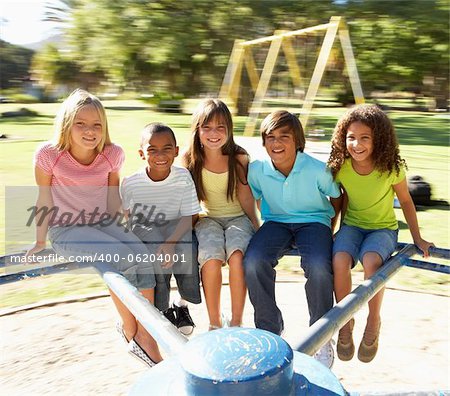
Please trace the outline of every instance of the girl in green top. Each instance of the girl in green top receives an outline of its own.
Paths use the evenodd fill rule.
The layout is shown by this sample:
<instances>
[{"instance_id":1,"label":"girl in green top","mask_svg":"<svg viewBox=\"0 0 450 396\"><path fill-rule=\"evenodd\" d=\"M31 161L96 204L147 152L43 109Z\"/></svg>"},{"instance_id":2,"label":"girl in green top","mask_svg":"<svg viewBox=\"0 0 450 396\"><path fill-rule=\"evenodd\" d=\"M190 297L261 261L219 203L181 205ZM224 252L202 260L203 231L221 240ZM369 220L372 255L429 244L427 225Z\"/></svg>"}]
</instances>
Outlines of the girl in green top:
<instances>
[{"instance_id":1,"label":"girl in green top","mask_svg":"<svg viewBox=\"0 0 450 396\"><path fill-rule=\"evenodd\" d=\"M337 303L352 291L351 270L359 260L363 266L365 279L370 278L390 256L397 246L398 226L393 207L394 193L396 193L415 244L427 258L429 246L435 246L421 238L414 204L408 190L405 174L406 162L400 157L397 139L393 125L385 113L377 105L359 105L349 110L337 123L332 139L332 147L328 164L336 181L340 184L343 194L336 206L341 209L342 224L335 237L333 252L334 290ZM369 362L376 356L381 322L380 313L384 290L382 288L369 302L369 313L363 337L358 350L358 359L364 362ZM353 357L355 349L352 336L354 322L353 318L339 330L337 349L338 357L346 362Z\"/></svg>"}]
</instances>

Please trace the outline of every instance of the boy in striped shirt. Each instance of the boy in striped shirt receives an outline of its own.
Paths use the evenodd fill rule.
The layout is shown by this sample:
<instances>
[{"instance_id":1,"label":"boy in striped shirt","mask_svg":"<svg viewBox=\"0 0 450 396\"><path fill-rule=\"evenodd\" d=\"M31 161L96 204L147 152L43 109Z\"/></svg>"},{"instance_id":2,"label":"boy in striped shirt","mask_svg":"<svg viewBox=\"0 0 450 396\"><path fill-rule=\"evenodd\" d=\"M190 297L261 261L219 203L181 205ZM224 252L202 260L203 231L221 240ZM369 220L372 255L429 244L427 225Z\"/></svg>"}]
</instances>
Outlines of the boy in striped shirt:
<instances>
[{"instance_id":1,"label":"boy in striped shirt","mask_svg":"<svg viewBox=\"0 0 450 396\"><path fill-rule=\"evenodd\" d=\"M193 180L189 172L184 168L172 165L179 151L174 133L170 127L160 123L150 123L142 130L139 156L147 163L145 168L125 178L121 186L121 193L124 209L129 216L129 223L133 231L147 246L150 255L142 257L141 276L154 271L157 283L155 290L155 305L185 335L191 334L195 326L189 313L186 301L197 304L201 302L197 256L197 244L191 231L201 209L198 200ZM170 281L173 273L175 277L180 296L170 307L169 303Z\"/></svg>"}]
</instances>

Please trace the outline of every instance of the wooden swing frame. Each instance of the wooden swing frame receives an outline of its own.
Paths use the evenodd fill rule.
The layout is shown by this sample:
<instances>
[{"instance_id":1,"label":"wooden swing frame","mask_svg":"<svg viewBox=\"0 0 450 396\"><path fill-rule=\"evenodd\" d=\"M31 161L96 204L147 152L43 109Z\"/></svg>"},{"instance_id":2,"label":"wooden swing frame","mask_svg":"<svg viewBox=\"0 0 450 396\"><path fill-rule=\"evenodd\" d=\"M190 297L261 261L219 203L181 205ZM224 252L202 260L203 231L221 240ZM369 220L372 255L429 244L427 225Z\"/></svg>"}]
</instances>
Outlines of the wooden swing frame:
<instances>
[{"instance_id":1,"label":"wooden swing frame","mask_svg":"<svg viewBox=\"0 0 450 396\"><path fill-rule=\"evenodd\" d=\"M244 131L244 136L252 136L256 126L263 101L266 95L276 62L281 48L284 52L290 76L295 87L300 87L302 82L300 70L296 58L291 38L316 32L326 30L325 35L300 113L299 117L305 130L309 119L325 69L328 65L333 44L338 36L341 45L348 74L354 97L355 103L360 104L365 102L351 43L348 28L343 17L333 15L328 23L293 31L276 31L274 35L248 41L236 40L233 47L218 98L230 104L233 109L237 108L239 97L239 90L243 67L245 65L254 95ZM269 48L260 77L258 74L256 64L253 57L252 48L265 43L271 43Z\"/></svg>"}]
</instances>

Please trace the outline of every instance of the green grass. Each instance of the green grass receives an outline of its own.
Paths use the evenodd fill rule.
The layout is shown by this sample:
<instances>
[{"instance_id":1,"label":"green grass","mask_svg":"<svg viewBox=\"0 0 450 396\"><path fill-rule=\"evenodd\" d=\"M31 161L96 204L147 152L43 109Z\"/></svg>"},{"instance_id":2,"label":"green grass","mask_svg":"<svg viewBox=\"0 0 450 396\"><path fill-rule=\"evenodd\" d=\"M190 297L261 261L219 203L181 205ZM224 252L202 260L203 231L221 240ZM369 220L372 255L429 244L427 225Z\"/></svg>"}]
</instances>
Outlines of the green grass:
<instances>
[{"instance_id":1,"label":"green grass","mask_svg":"<svg viewBox=\"0 0 450 396\"><path fill-rule=\"evenodd\" d=\"M401 147L402 156L408 161L409 175L418 174L424 177L432 186L433 198L449 201L449 114L390 111L389 115L395 124ZM16 104L0 104L0 113L25 107L38 113L36 117L0 118L0 132L9 138L0 140L0 206L0 240L5 241L5 186L34 186L33 161L33 154L38 144L52 138L53 134L53 118L60 104ZM121 175L128 175L144 165L137 154L140 131L147 123L157 121L170 125L176 133L181 152L189 141L191 116L187 114L171 114L154 112L141 101L105 101L112 140L124 148L127 158ZM450 248L449 225L449 206L442 206L423 208L417 212L423 238L433 241L438 247ZM424 271L404 269L395 280L422 290L448 290L448 277L429 273ZM313 143L328 147L332 131L337 120L347 109L323 107L315 109L311 118L313 125L307 131L315 128L324 130L324 135ZM5 300L12 305L15 301L28 302L46 297L45 291L33 292L30 281L27 285L23 299L17 290ZM410 242L411 238L405 226L401 210L395 210L400 223L400 241ZM89 290L102 284L95 286L74 275L73 290ZM290 270L299 266L296 258L286 258L281 264L281 269ZM234 117L236 135L242 135L245 124L245 117ZM50 286L48 293L57 295L74 293L72 289L68 291L57 287L52 290ZM56 285L66 283L61 276L52 278L50 282ZM192 109L196 102L190 99L187 103L187 109ZM0 249L0 253L5 253L4 244ZM260 139L255 139L256 144L260 145Z\"/></svg>"},{"instance_id":2,"label":"green grass","mask_svg":"<svg viewBox=\"0 0 450 396\"><path fill-rule=\"evenodd\" d=\"M63 274L58 274L36 278L30 278L5 285L0 288L0 309L26 305L44 301L52 301L71 296L81 296L101 292L105 292L107 288L99 275L95 274L78 273L74 272Z\"/></svg>"}]
</instances>

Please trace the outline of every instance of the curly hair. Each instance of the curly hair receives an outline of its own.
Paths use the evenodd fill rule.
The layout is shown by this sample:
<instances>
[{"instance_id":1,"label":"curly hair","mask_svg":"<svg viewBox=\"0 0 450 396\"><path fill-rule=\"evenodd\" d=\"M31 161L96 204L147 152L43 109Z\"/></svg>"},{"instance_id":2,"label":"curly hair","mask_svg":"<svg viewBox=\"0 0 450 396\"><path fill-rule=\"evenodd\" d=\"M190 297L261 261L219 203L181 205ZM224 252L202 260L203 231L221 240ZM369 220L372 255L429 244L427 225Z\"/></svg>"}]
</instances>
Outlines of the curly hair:
<instances>
[{"instance_id":1,"label":"curly hair","mask_svg":"<svg viewBox=\"0 0 450 396\"><path fill-rule=\"evenodd\" d=\"M344 162L350 155L346 147L346 137L349 126L355 122L361 122L372 130L373 148L372 157L375 169L381 172L386 172L390 173L395 171L398 176L401 167L407 168L405 160L401 158L399 151L399 147L394 127L391 121L385 113L376 105L357 105L352 108L343 115L337 123L332 136L331 145L331 152L327 164L335 178L341 168Z\"/></svg>"}]
</instances>

